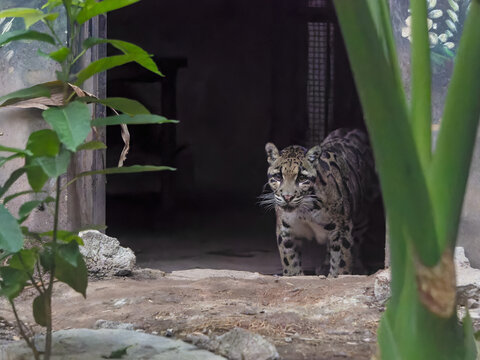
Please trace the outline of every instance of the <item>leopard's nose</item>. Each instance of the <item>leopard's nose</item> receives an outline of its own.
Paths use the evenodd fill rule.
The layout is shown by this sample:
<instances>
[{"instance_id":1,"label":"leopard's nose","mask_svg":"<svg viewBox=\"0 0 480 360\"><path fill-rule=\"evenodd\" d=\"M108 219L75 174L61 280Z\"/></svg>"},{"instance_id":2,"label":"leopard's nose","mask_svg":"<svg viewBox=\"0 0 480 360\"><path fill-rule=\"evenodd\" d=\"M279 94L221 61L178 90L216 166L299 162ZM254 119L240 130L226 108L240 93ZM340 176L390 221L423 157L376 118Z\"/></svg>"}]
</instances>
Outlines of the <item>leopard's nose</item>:
<instances>
[{"instance_id":1,"label":"leopard's nose","mask_svg":"<svg viewBox=\"0 0 480 360\"><path fill-rule=\"evenodd\" d=\"M283 197L287 202L291 202L290 201L293 197L293 195L283 195Z\"/></svg>"}]
</instances>

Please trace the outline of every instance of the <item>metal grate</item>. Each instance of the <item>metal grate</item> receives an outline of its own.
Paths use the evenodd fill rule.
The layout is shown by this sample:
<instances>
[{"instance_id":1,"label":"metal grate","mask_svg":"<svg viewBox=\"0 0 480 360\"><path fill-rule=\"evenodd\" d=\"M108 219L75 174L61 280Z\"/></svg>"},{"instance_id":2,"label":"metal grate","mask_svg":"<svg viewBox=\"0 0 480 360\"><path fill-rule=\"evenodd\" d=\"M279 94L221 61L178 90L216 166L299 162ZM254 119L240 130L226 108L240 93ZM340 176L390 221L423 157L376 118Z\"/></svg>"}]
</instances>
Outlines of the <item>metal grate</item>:
<instances>
[{"instance_id":1,"label":"metal grate","mask_svg":"<svg viewBox=\"0 0 480 360\"><path fill-rule=\"evenodd\" d=\"M326 135L327 126L331 119L333 107L332 87L333 79L333 54L332 49L334 30L333 25L327 22L308 22L308 69L307 92L308 127L307 142L307 146L312 146L320 143Z\"/></svg>"}]
</instances>

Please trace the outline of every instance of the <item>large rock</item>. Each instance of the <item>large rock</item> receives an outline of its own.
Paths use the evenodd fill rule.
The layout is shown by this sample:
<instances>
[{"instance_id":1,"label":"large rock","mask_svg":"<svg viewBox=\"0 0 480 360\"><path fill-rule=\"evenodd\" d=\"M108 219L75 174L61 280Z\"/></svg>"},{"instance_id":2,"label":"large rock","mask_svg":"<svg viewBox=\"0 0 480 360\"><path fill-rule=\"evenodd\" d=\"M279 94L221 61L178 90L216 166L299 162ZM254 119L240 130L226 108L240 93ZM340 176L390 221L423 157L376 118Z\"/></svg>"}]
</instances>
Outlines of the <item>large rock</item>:
<instances>
[{"instance_id":1,"label":"large rock","mask_svg":"<svg viewBox=\"0 0 480 360\"><path fill-rule=\"evenodd\" d=\"M128 248L121 247L119 241L115 238L108 236L95 230L88 230L78 233L84 243L80 248L80 252L84 255L88 271L91 276L98 278L106 278L114 276L126 276L131 274L136 262L136 258L132 250Z\"/></svg>"},{"instance_id":2,"label":"large rock","mask_svg":"<svg viewBox=\"0 0 480 360\"><path fill-rule=\"evenodd\" d=\"M110 357L113 352L126 349L126 354L120 358L125 360L226 360L224 358L185 342L147 334L134 331L105 329L96 330L86 329L71 329L58 331L53 334L52 351L52 360L99 360ZM22 340L0 347L0 360L29 360L33 358L31 351ZM39 336L36 340L37 348L44 350L44 336Z\"/></svg>"},{"instance_id":3,"label":"large rock","mask_svg":"<svg viewBox=\"0 0 480 360\"><path fill-rule=\"evenodd\" d=\"M209 337L202 334L192 334L186 338L197 346L220 354L231 360L275 360L280 358L275 346L267 341L261 336L241 328L235 328L220 336Z\"/></svg>"}]
</instances>

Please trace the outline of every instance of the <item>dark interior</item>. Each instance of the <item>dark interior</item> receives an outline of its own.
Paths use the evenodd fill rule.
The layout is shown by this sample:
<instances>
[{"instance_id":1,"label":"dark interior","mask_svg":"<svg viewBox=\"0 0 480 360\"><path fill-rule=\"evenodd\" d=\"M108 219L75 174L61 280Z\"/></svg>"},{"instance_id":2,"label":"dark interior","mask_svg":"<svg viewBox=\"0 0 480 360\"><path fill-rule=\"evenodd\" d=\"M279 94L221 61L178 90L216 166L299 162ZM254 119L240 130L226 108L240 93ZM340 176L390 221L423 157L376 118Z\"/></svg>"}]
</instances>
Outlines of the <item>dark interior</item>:
<instances>
[{"instance_id":1,"label":"dark interior","mask_svg":"<svg viewBox=\"0 0 480 360\"><path fill-rule=\"evenodd\" d=\"M170 165L178 170L171 172L109 176L107 184L107 234L118 237L123 244L135 250L140 265L169 270L201 267L239 269L273 274L282 272L276 247L274 212L267 212L256 204L265 184L267 164L264 149L265 142L272 140L280 149L293 143L308 147L320 142L329 131L339 127L364 128L361 110L331 3L323 0L174 0L145 0L139 3L108 15L108 38L134 42L151 53L165 77L159 77L135 64L126 65L108 72L107 95L129 97L140 101L153 113L180 120L179 124L129 126L132 147L124 165L143 164ZM374 216L379 222L371 247L365 254L371 272L382 266L384 255L383 212L380 205ZM116 166L122 146L119 127L107 129L107 165Z\"/></svg>"}]
</instances>

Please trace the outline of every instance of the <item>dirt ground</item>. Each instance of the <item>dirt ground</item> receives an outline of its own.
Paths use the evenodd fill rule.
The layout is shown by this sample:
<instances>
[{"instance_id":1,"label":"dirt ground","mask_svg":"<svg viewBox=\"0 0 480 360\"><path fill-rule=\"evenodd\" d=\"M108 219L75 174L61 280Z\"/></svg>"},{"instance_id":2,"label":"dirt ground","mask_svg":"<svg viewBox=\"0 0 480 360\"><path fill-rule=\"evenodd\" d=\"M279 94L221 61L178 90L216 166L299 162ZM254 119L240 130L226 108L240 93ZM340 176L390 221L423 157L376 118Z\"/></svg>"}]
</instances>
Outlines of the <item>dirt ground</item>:
<instances>
[{"instance_id":1,"label":"dirt ground","mask_svg":"<svg viewBox=\"0 0 480 360\"><path fill-rule=\"evenodd\" d=\"M135 272L132 277L95 281L89 283L86 300L63 284L58 283L54 295L54 329L83 328L93 328L96 321L100 319L132 323L136 329L150 333L164 335L173 331L173 337L184 339L191 333L222 334L236 326L256 332L275 344L282 359L316 359L320 360L347 359L363 360L370 359L375 352L376 331L382 308L373 298L374 276L347 276L334 279L313 276L291 277L266 276L242 271L204 270L199 269L173 272L167 274L157 270L143 269ZM0 339L11 340L17 337L12 327L13 315L6 301L1 301L0 306ZM36 293L26 291L16 302L18 310L28 324L33 324L31 302ZM40 331L35 325L33 330Z\"/></svg>"}]
</instances>

